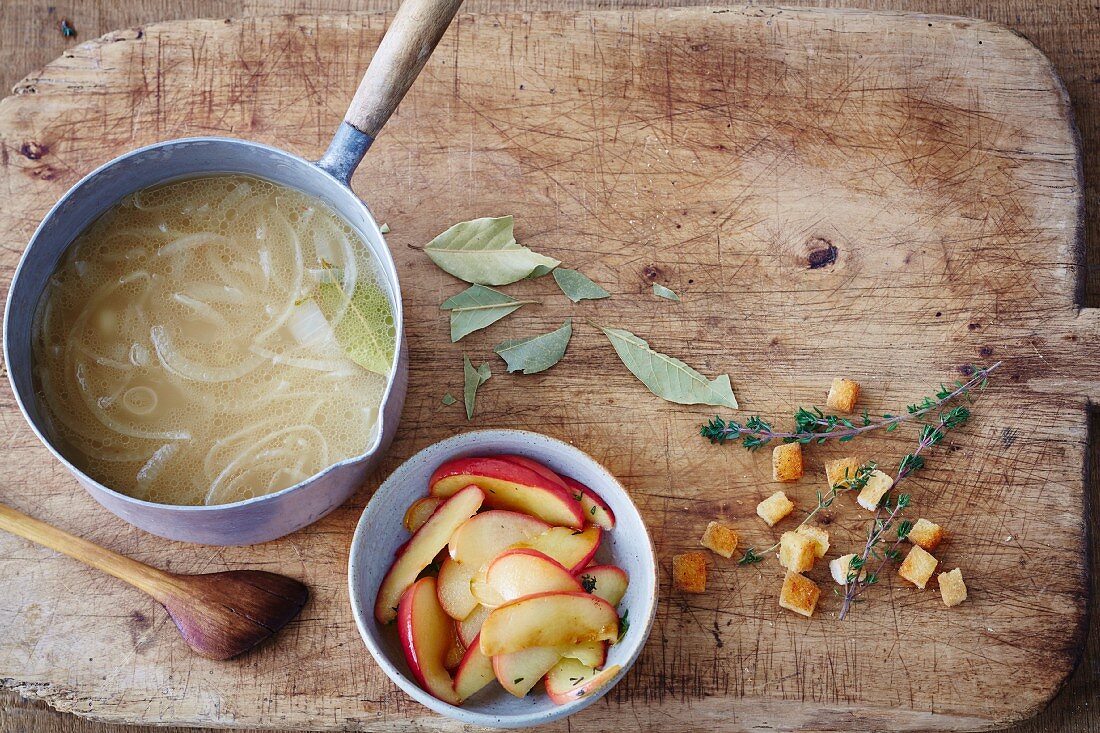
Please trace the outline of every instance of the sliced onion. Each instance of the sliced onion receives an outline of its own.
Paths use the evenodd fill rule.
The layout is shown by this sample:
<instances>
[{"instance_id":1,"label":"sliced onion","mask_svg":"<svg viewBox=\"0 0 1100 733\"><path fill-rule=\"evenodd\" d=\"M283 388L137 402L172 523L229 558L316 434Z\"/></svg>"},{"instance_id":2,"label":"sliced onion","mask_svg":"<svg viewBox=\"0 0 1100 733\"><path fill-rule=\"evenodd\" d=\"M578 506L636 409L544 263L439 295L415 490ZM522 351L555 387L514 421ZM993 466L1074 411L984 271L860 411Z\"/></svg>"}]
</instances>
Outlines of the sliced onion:
<instances>
[{"instance_id":1,"label":"sliced onion","mask_svg":"<svg viewBox=\"0 0 1100 733\"><path fill-rule=\"evenodd\" d=\"M303 259L301 244L296 232L282 216L273 213L272 220L278 220L279 224L285 228L293 247L295 262L295 267L291 285L287 291L289 296L280 314L273 319L271 323L257 335L254 341L259 342L271 335L283 325L295 307L303 282L305 269Z\"/></svg>"},{"instance_id":2,"label":"sliced onion","mask_svg":"<svg viewBox=\"0 0 1100 733\"><path fill-rule=\"evenodd\" d=\"M79 392L86 407L99 422L109 429L118 434L134 438L140 438L162 440L186 440L190 438L190 433L186 431L167 431L145 430L127 425L116 419L100 406L87 387L86 365L82 362L76 362L75 367L75 378L80 388Z\"/></svg>"},{"instance_id":3,"label":"sliced onion","mask_svg":"<svg viewBox=\"0 0 1100 733\"><path fill-rule=\"evenodd\" d=\"M181 292L177 292L172 295L173 300L188 308L201 318L217 328L222 329L227 333L231 330L228 320L219 312L207 303Z\"/></svg>"},{"instance_id":4,"label":"sliced onion","mask_svg":"<svg viewBox=\"0 0 1100 733\"><path fill-rule=\"evenodd\" d=\"M184 288L185 293L197 299L208 302L238 305L246 302L246 294L239 288L231 287L223 284L203 281L187 284Z\"/></svg>"},{"instance_id":5,"label":"sliced onion","mask_svg":"<svg viewBox=\"0 0 1100 733\"><path fill-rule=\"evenodd\" d=\"M180 237L167 244L160 247L157 251L157 256L170 257L209 245L228 244L228 240L219 234L207 232L199 232Z\"/></svg>"},{"instance_id":6,"label":"sliced onion","mask_svg":"<svg viewBox=\"0 0 1100 733\"><path fill-rule=\"evenodd\" d=\"M231 485L231 477L248 462L264 453L264 448L279 438L298 432L304 432L318 440L321 465L328 465L328 443L324 436L315 426L307 424L299 424L274 431L247 448L227 465L214 480L204 499L204 503L208 505L225 503L231 500L231 494L228 490ZM262 457L269 458L281 457L276 453L269 452Z\"/></svg>"},{"instance_id":7,"label":"sliced onion","mask_svg":"<svg viewBox=\"0 0 1100 733\"><path fill-rule=\"evenodd\" d=\"M222 367L200 364L185 357L174 348L163 325L154 325L149 332L158 358L167 371L185 379L209 383L236 380L260 367L265 360L256 354L244 356L239 363L231 367Z\"/></svg>"},{"instance_id":8,"label":"sliced onion","mask_svg":"<svg viewBox=\"0 0 1100 733\"><path fill-rule=\"evenodd\" d=\"M253 353L260 355L274 364L278 364L330 374L350 375L355 373L355 369L349 369L350 362L345 359L317 359L305 357L297 357L281 354L261 346L254 345L250 348Z\"/></svg>"},{"instance_id":9,"label":"sliced onion","mask_svg":"<svg viewBox=\"0 0 1100 733\"><path fill-rule=\"evenodd\" d=\"M142 496L147 494L151 484L155 481L163 470L165 465L179 450L179 443L167 443L158 448L136 474L136 484L142 491Z\"/></svg>"}]
</instances>

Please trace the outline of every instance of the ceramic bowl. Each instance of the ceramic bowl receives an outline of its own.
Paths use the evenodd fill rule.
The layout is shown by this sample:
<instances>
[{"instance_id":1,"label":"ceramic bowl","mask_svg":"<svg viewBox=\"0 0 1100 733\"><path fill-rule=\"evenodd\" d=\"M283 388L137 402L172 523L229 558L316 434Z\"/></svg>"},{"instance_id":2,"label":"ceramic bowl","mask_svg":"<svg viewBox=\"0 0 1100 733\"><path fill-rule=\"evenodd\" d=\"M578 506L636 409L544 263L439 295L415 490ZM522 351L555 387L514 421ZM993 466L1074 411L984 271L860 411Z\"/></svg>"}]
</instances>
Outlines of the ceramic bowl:
<instances>
[{"instance_id":1,"label":"ceramic bowl","mask_svg":"<svg viewBox=\"0 0 1100 733\"><path fill-rule=\"evenodd\" d=\"M367 648L384 672L409 695L435 712L468 724L502 728L529 727L562 718L589 706L619 682L637 658L647 639L654 619L657 597L656 561L653 546L640 515L626 490L603 466L578 448L541 434L514 430L483 430L457 435L425 448L396 469L376 491L360 519L352 543L349 564L350 599L356 622ZM570 476L594 489L611 508L617 521L614 530L605 533L595 559L600 564L613 563L628 572L629 586L618 610L628 612L629 627L621 641L609 648L608 665L621 665L619 675L593 695L560 706L549 700L540 682L523 700L511 696L494 682L458 707L442 702L419 687L410 673L394 626L382 626L372 615L376 593L398 547L410 537L401 520L411 501L427 493L429 477L440 464L454 458L497 454L517 454L539 461L555 471Z\"/></svg>"}]
</instances>

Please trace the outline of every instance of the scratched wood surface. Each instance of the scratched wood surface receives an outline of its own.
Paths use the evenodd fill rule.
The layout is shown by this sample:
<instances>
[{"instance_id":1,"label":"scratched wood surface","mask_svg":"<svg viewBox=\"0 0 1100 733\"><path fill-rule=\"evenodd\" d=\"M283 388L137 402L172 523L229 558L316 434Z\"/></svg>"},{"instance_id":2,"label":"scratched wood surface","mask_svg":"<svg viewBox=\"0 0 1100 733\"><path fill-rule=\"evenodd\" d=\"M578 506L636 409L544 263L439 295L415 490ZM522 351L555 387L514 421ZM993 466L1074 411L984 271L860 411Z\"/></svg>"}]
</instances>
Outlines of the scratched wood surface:
<instances>
[{"instance_id":1,"label":"scratched wood surface","mask_svg":"<svg viewBox=\"0 0 1100 733\"><path fill-rule=\"evenodd\" d=\"M577 730L774 726L968 728L1008 722L1034 712L1054 693L1082 651L1087 584L1083 482L1087 400L1098 392L1095 339L1100 317L1078 309L1080 181L1065 97L1045 60L1026 41L987 23L903 15L755 10L463 16L356 178L355 188L391 226L409 314L413 381L402 429L385 470L420 447L468 426L458 410L441 410L438 396L460 384L460 353L486 360L499 338L545 330L570 314L623 325L711 373L730 371L746 411L777 416L821 399L830 375L844 372L865 382L868 408L896 409L970 361L1008 360L972 426L938 454L914 487L918 507L954 531L942 561L964 567L973 599L950 612L934 596L889 583L848 624L838 625L831 596L809 623L780 611L773 603L781 575L772 563L746 570L717 562L708 595L684 598L663 584L663 603L650 645L630 676L600 704L571 721ZM121 551L180 571L269 566L308 579L317 597L300 622L273 645L234 665L219 665L188 657L160 615L135 594L14 539L0 538L0 674L6 685L70 711L113 720L380 729L455 727L405 699L367 659L346 608L343 565L351 530L376 480L333 516L294 536L262 547L216 550L183 546L142 535L92 505L33 442L4 392L2 415L11 437L3 456L10 502ZM152 26L75 48L0 103L0 148L5 186L3 278L41 213L81 173L133 145L186 134L236 134L319 154L385 23L379 15L192 22ZM660 404L623 372L600 336L585 328L560 366L535 378L499 375L484 388L475 425L532 427L579 443L621 475L649 522L665 573L671 554L693 547L707 519L726 516L755 543L771 537L753 516L755 502L771 491L766 456L707 446L692 435L709 411ZM413 248L456 219L516 212L521 239L586 271L616 294L610 301L570 308L546 281L523 285L546 303L452 347L437 303L459 288ZM866 518L844 506L830 518L838 547L854 547ZM890 463L906 451L911 431L858 445L860 454ZM810 451L810 476L789 493L811 503L823 459L840 454L830 447ZM652 279L682 291L682 306L649 299ZM810 268L834 249L836 261Z\"/></svg>"}]
</instances>

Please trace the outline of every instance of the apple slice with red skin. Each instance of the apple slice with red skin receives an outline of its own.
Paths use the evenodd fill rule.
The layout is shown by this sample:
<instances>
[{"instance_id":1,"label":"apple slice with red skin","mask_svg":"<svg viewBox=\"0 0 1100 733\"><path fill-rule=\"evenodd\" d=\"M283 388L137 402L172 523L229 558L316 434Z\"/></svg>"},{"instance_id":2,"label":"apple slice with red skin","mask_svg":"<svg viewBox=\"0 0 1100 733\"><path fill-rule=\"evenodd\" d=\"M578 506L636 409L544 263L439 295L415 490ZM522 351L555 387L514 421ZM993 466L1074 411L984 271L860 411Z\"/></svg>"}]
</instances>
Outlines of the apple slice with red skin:
<instances>
[{"instance_id":1,"label":"apple slice with red skin","mask_svg":"<svg viewBox=\"0 0 1100 733\"><path fill-rule=\"evenodd\" d=\"M461 699L466 700L494 680L494 671L492 660L480 652L479 639L475 636L460 663L454 679L454 687L457 694Z\"/></svg>"},{"instance_id":2,"label":"apple slice with red skin","mask_svg":"<svg viewBox=\"0 0 1100 733\"><path fill-rule=\"evenodd\" d=\"M442 500L438 497L429 496L420 498L413 502L408 508L403 518L403 525L409 532L414 533L428 520L442 502Z\"/></svg>"},{"instance_id":3,"label":"apple slice with red skin","mask_svg":"<svg viewBox=\"0 0 1100 733\"><path fill-rule=\"evenodd\" d=\"M448 551L453 559L471 567L475 571L480 570L502 552L517 543L525 543L551 529L550 525L539 519L523 513L505 510L491 510L482 512L470 518L454 531L448 543Z\"/></svg>"},{"instance_id":4,"label":"apple slice with red skin","mask_svg":"<svg viewBox=\"0 0 1100 733\"><path fill-rule=\"evenodd\" d=\"M530 548L517 548L504 551L488 565L483 576L475 578L473 589L475 594L484 605L495 607L524 596L553 591L576 591L583 590L581 583L561 564L544 554Z\"/></svg>"},{"instance_id":5,"label":"apple slice with red skin","mask_svg":"<svg viewBox=\"0 0 1100 733\"><path fill-rule=\"evenodd\" d=\"M468 617L456 623L460 640L467 648L473 645L474 640L478 635L486 619L493 609L479 605Z\"/></svg>"},{"instance_id":6,"label":"apple slice with red skin","mask_svg":"<svg viewBox=\"0 0 1100 733\"><path fill-rule=\"evenodd\" d=\"M414 678L423 689L439 699L453 705L459 705L461 700L454 688L454 681L443 664L453 637L453 622L438 604L434 577L425 577L413 583L401 597L397 611L398 632L406 660Z\"/></svg>"},{"instance_id":7,"label":"apple slice with red skin","mask_svg":"<svg viewBox=\"0 0 1100 733\"><path fill-rule=\"evenodd\" d=\"M554 527L522 544L524 547L538 551L556 561L566 568L571 574L575 574L586 566L598 549L602 538L602 531L599 527L590 526L581 531L563 527Z\"/></svg>"},{"instance_id":8,"label":"apple slice with red skin","mask_svg":"<svg viewBox=\"0 0 1100 733\"><path fill-rule=\"evenodd\" d=\"M543 592L520 598L492 610L481 627L480 644L482 652L490 657L536 647L555 646L570 646L591 641L613 641L618 637L619 618L615 608L599 597L583 592Z\"/></svg>"},{"instance_id":9,"label":"apple slice with red skin","mask_svg":"<svg viewBox=\"0 0 1100 733\"><path fill-rule=\"evenodd\" d=\"M564 647L537 647L492 657L492 665L495 676L504 689L513 695L522 698L564 657L579 658L586 664L601 664L605 657L605 642L589 642L584 644Z\"/></svg>"},{"instance_id":10,"label":"apple slice with red skin","mask_svg":"<svg viewBox=\"0 0 1100 733\"><path fill-rule=\"evenodd\" d=\"M527 457L511 454L502 454L497 457L527 468L564 488L568 489L574 499L581 502L583 513L586 520L608 531L613 530L615 523L614 513L598 493L586 485L570 477L561 475L540 463Z\"/></svg>"},{"instance_id":11,"label":"apple slice with red skin","mask_svg":"<svg viewBox=\"0 0 1100 733\"><path fill-rule=\"evenodd\" d=\"M416 581L417 577L446 545L452 534L481 507L485 495L477 486L469 486L454 494L437 509L429 519L413 536L391 566L379 588L375 605L375 617L381 623L386 624L396 618L398 604L405 591ZM435 591L435 579L431 586Z\"/></svg>"},{"instance_id":12,"label":"apple slice with red skin","mask_svg":"<svg viewBox=\"0 0 1100 733\"><path fill-rule=\"evenodd\" d=\"M562 660L547 673L545 686L550 699L557 704L562 705L589 696L605 685L618 674L621 665L613 665L599 672L577 660L567 658Z\"/></svg>"},{"instance_id":13,"label":"apple slice with red skin","mask_svg":"<svg viewBox=\"0 0 1100 733\"><path fill-rule=\"evenodd\" d=\"M567 490L528 468L502 459L490 457L457 458L441 465L430 478L429 489L431 496L447 497L468 485L477 485L486 493L486 505L493 508L512 510L532 515L552 524L577 528L584 527L585 519L581 505Z\"/></svg>"},{"instance_id":14,"label":"apple slice with red skin","mask_svg":"<svg viewBox=\"0 0 1100 733\"><path fill-rule=\"evenodd\" d=\"M518 455L512 454L502 454L494 457L511 462L529 469L534 472L539 474L563 488L569 488L561 476L546 466L533 459Z\"/></svg>"},{"instance_id":15,"label":"apple slice with red skin","mask_svg":"<svg viewBox=\"0 0 1100 733\"><path fill-rule=\"evenodd\" d=\"M582 586L589 592L602 598L613 606L618 606L628 587L629 578L626 572L617 566L611 565L593 565L584 568L579 575Z\"/></svg>"},{"instance_id":16,"label":"apple slice with red skin","mask_svg":"<svg viewBox=\"0 0 1100 733\"><path fill-rule=\"evenodd\" d=\"M586 485L568 476L563 476L562 479L575 497L579 494L583 512L586 520L608 531L612 530L615 525L615 519L613 511L597 493Z\"/></svg>"}]
</instances>

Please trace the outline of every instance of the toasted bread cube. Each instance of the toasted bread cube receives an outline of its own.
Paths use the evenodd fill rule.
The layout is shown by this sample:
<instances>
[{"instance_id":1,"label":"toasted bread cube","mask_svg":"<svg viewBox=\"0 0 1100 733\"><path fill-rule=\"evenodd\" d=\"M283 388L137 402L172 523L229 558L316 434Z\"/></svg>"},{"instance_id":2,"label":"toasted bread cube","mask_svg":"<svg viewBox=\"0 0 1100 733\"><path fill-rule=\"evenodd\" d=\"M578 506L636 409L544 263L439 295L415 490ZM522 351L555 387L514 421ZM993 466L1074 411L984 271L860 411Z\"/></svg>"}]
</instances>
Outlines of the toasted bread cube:
<instances>
[{"instance_id":1,"label":"toasted bread cube","mask_svg":"<svg viewBox=\"0 0 1100 733\"><path fill-rule=\"evenodd\" d=\"M885 473L876 469L870 473L864 486L857 497L857 503L864 508L873 511L878 507L884 495L889 491L893 484L893 479Z\"/></svg>"},{"instance_id":2,"label":"toasted bread cube","mask_svg":"<svg viewBox=\"0 0 1100 733\"><path fill-rule=\"evenodd\" d=\"M803 534L789 531L780 536L779 561L782 566L795 573L799 573L812 568L816 557L816 544L813 539Z\"/></svg>"},{"instance_id":3,"label":"toasted bread cube","mask_svg":"<svg viewBox=\"0 0 1100 733\"><path fill-rule=\"evenodd\" d=\"M831 489L836 485L849 481L855 478L862 462L855 458L848 457L824 462L829 488Z\"/></svg>"},{"instance_id":4,"label":"toasted bread cube","mask_svg":"<svg viewBox=\"0 0 1100 733\"><path fill-rule=\"evenodd\" d=\"M851 553L840 557L830 561L829 566L831 575L836 583L842 586L847 586L849 576L852 572L851 565L852 561L856 559L858 555ZM865 568L861 568L858 575L858 580L862 580L866 577L866 572Z\"/></svg>"},{"instance_id":5,"label":"toasted bread cube","mask_svg":"<svg viewBox=\"0 0 1100 733\"><path fill-rule=\"evenodd\" d=\"M769 497L758 504L756 510L757 514L770 526L773 526L792 512L795 505L787 497L783 491L777 491Z\"/></svg>"},{"instance_id":6,"label":"toasted bread cube","mask_svg":"<svg viewBox=\"0 0 1100 733\"><path fill-rule=\"evenodd\" d=\"M835 378L828 393L826 403L829 408L844 413L853 413L860 394L860 385L855 381L843 378Z\"/></svg>"},{"instance_id":7,"label":"toasted bread cube","mask_svg":"<svg viewBox=\"0 0 1100 733\"><path fill-rule=\"evenodd\" d=\"M933 556L918 546L914 546L908 554L899 569L899 576L923 590L939 562Z\"/></svg>"},{"instance_id":8,"label":"toasted bread cube","mask_svg":"<svg viewBox=\"0 0 1100 733\"><path fill-rule=\"evenodd\" d=\"M816 558L823 558L827 552L830 546L829 534L827 530L817 525L804 525L797 528L796 532L810 538L814 543L814 549Z\"/></svg>"},{"instance_id":9,"label":"toasted bread cube","mask_svg":"<svg viewBox=\"0 0 1100 733\"><path fill-rule=\"evenodd\" d=\"M961 568L957 568L949 572L939 574L937 578L944 604L950 608L966 600L967 596L967 589L962 577Z\"/></svg>"},{"instance_id":10,"label":"toasted bread cube","mask_svg":"<svg viewBox=\"0 0 1100 733\"><path fill-rule=\"evenodd\" d=\"M773 449L772 461L774 481L789 482L801 479L804 473L801 443L794 442L780 445Z\"/></svg>"},{"instance_id":11,"label":"toasted bread cube","mask_svg":"<svg viewBox=\"0 0 1100 733\"><path fill-rule=\"evenodd\" d=\"M693 593L700 594L705 592L707 576L706 554L694 551L673 556L673 580L675 588L685 593Z\"/></svg>"},{"instance_id":12,"label":"toasted bread cube","mask_svg":"<svg viewBox=\"0 0 1100 733\"><path fill-rule=\"evenodd\" d=\"M701 540L701 545L726 558L730 558L737 547L739 539L737 532L729 526L716 521L711 521L706 528Z\"/></svg>"},{"instance_id":13,"label":"toasted bread cube","mask_svg":"<svg viewBox=\"0 0 1100 733\"><path fill-rule=\"evenodd\" d=\"M783 584L779 600L779 605L784 608L808 617L812 616L820 595L820 589L813 581L798 573L792 572L787 572Z\"/></svg>"},{"instance_id":14,"label":"toasted bread cube","mask_svg":"<svg viewBox=\"0 0 1100 733\"><path fill-rule=\"evenodd\" d=\"M939 525L920 517L913 525L907 537L910 542L929 552L933 552L939 545L945 537L945 530Z\"/></svg>"}]
</instances>

